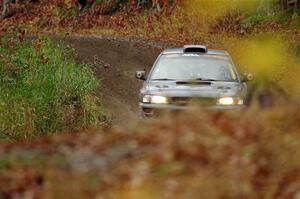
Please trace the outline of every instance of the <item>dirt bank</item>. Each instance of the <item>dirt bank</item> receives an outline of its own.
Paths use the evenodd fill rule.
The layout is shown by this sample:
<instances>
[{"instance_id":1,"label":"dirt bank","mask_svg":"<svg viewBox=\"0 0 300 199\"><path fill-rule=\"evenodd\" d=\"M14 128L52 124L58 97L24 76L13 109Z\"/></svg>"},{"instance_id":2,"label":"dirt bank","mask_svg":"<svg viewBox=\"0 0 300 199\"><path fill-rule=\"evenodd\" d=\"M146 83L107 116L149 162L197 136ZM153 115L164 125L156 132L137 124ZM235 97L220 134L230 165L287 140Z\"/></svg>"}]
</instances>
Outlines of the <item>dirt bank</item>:
<instances>
[{"instance_id":1,"label":"dirt bank","mask_svg":"<svg viewBox=\"0 0 300 199\"><path fill-rule=\"evenodd\" d=\"M102 97L104 105L108 113L112 116L113 124L126 124L130 121L136 119L138 115L138 93L141 86L142 82L135 79L134 74L136 70L149 69L162 49L162 45L151 42L147 42L139 40L103 37L95 37L69 36L59 40L61 40L70 45L76 49L77 57L78 61L82 63L89 63L94 67L96 75L102 80L100 88L97 90L97 94Z\"/></svg>"}]
</instances>

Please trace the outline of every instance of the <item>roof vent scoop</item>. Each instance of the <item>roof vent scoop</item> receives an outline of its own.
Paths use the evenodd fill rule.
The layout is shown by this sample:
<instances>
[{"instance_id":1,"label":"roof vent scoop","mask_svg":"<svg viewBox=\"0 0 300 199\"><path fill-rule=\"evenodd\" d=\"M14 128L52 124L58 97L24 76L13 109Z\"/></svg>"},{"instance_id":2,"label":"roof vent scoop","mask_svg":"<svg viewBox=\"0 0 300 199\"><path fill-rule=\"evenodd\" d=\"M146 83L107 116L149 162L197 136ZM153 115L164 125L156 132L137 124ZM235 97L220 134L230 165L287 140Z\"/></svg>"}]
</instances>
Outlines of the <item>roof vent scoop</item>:
<instances>
[{"instance_id":1,"label":"roof vent scoop","mask_svg":"<svg viewBox=\"0 0 300 199\"><path fill-rule=\"evenodd\" d=\"M206 53L208 52L208 48L206 46L202 45L185 45L183 49L184 51L184 53Z\"/></svg>"}]
</instances>

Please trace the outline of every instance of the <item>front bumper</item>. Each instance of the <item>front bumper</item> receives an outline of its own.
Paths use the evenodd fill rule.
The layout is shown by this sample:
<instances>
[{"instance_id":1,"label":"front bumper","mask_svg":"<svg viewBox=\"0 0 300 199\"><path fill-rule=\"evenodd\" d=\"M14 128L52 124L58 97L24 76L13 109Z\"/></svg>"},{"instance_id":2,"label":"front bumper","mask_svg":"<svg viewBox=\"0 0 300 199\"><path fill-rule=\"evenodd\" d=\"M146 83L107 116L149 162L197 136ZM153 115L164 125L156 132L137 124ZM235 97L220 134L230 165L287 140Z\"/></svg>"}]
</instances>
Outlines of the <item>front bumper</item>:
<instances>
[{"instance_id":1,"label":"front bumper","mask_svg":"<svg viewBox=\"0 0 300 199\"><path fill-rule=\"evenodd\" d=\"M158 115L162 112L173 111L178 111L191 110L196 108L198 106L190 105L182 106L166 104L153 104L139 103L139 105L142 116L143 117L145 118L150 117L157 115ZM213 110L231 110L242 109L246 107L245 105L215 105L213 106L207 106L203 107L206 109Z\"/></svg>"}]
</instances>

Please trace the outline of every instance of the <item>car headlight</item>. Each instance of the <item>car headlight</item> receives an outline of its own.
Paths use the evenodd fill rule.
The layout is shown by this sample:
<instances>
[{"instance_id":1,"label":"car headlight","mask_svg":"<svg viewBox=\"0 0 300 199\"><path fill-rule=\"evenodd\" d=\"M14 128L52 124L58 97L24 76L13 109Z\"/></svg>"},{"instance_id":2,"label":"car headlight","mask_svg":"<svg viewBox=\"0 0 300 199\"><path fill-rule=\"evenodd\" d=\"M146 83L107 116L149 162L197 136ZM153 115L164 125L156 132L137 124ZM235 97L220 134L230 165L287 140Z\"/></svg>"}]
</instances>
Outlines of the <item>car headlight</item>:
<instances>
[{"instance_id":1,"label":"car headlight","mask_svg":"<svg viewBox=\"0 0 300 199\"><path fill-rule=\"evenodd\" d=\"M219 99L218 98L217 105L242 105L244 104L244 100L239 98L229 97L223 97Z\"/></svg>"},{"instance_id":2,"label":"car headlight","mask_svg":"<svg viewBox=\"0 0 300 199\"><path fill-rule=\"evenodd\" d=\"M155 96L149 95L145 95L144 97L143 95L142 101L143 103L147 103L160 104L167 104L168 102L168 101L167 97L162 96L158 96L154 95Z\"/></svg>"}]
</instances>

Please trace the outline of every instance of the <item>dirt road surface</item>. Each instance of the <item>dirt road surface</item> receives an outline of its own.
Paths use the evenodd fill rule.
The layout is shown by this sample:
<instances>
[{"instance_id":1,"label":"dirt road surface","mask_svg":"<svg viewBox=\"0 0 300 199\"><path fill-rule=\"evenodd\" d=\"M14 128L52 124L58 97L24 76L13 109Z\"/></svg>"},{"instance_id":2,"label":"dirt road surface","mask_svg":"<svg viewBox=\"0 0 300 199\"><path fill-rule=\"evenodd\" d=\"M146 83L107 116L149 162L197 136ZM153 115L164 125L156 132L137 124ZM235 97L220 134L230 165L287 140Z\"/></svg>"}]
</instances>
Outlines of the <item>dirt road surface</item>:
<instances>
[{"instance_id":1,"label":"dirt road surface","mask_svg":"<svg viewBox=\"0 0 300 199\"><path fill-rule=\"evenodd\" d=\"M68 36L60 40L73 47L76 51L78 61L82 63L89 63L94 69L95 73L101 80L100 88L96 92L102 99L107 112L112 118L113 125L123 125L128 123L137 119L139 115L138 106L138 93L143 81L136 80L134 75L137 70L149 69L164 46L152 42L148 42L131 39L114 38L90 36L89 37L75 36Z\"/></svg>"}]
</instances>

